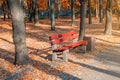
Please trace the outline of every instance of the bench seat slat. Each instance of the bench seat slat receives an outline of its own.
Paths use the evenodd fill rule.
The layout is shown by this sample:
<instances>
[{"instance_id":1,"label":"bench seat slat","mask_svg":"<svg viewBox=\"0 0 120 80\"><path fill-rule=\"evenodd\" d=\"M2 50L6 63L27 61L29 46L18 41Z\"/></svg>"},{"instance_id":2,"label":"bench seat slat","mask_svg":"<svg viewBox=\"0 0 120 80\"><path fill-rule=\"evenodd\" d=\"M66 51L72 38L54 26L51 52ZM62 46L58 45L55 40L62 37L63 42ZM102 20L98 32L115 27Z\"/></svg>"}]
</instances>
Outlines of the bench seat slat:
<instances>
[{"instance_id":1,"label":"bench seat slat","mask_svg":"<svg viewBox=\"0 0 120 80\"><path fill-rule=\"evenodd\" d=\"M60 38L73 35L74 34L78 34L76 32L72 31L70 32L65 33L61 34L55 35L49 37L51 40L54 39Z\"/></svg>"},{"instance_id":2,"label":"bench seat slat","mask_svg":"<svg viewBox=\"0 0 120 80\"><path fill-rule=\"evenodd\" d=\"M83 41L81 41L73 43L66 45L64 46L70 48L74 48L81 45L86 45L87 43L87 41L85 40Z\"/></svg>"},{"instance_id":3,"label":"bench seat slat","mask_svg":"<svg viewBox=\"0 0 120 80\"><path fill-rule=\"evenodd\" d=\"M58 48L52 51L57 52L61 52L65 50L69 49L69 47L62 47Z\"/></svg>"},{"instance_id":4,"label":"bench seat slat","mask_svg":"<svg viewBox=\"0 0 120 80\"><path fill-rule=\"evenodd\" d=\"M57 39L52 41L51 44L54 45L52 44L57 44L61 42L69 41L73 39L78 37L77 33L76 35L64 37L64 38Z\"/></svg>"},{"instance_id":5,"label":"bench seat slat","mask_svg":"<svg viewBox=\"0 0 120 80\"><path fill-rule=\"evenodd\" d=\"M69 44L59 48L55 49L54 52L58 52L66 50L72 48L74 48L81 45L86 45L87 43L87 41L83 40L85 41L81 41L74 43Z\"/></svg>"}]
</instances>

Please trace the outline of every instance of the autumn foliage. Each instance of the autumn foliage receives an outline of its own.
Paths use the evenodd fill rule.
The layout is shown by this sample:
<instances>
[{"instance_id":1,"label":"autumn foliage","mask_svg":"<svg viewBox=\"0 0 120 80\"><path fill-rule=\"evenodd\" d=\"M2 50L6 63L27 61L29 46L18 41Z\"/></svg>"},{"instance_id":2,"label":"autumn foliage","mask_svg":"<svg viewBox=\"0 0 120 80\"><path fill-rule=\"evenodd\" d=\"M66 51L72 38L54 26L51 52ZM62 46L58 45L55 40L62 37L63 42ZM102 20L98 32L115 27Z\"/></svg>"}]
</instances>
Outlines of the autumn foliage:
<instances>
[{"instance_id":1,"label":"autumn foliage","mask_svg":"<svg viewBox=\"0 0 120 80\"><path fill-rule=\"evenodd\" d=\"M48 0L38 0L37 5L38 9L44 11L48 9ZM61 2L60 1L61 5L61 10L67 11L65 10L71 9L71 0L60 0ZM33 9L33 5L32 7L33 3L33 0L24 0L24 5L27 7L24 7L28 10L29 10ZM96 9L96 5L99 9L99 0L90 0L91 5L91 9L94 10ZM118 0L114 0L116 1L113 1L113 10L120 10L120 3L119 5ZM75 11L79 11L80 9L80 0L74 0L75 6ZM55 9L57 12L58 8L58 3L59 5L58 0L55 0ZM107 0L103 0L103 5L104 11L106 8L106 6ZM3 8L2 6L4 2L5 1L7 0L0 0L0 7ZM88 8L88 0L86 0L87 5L86 5Z\"/></svg>"}]
</instances>

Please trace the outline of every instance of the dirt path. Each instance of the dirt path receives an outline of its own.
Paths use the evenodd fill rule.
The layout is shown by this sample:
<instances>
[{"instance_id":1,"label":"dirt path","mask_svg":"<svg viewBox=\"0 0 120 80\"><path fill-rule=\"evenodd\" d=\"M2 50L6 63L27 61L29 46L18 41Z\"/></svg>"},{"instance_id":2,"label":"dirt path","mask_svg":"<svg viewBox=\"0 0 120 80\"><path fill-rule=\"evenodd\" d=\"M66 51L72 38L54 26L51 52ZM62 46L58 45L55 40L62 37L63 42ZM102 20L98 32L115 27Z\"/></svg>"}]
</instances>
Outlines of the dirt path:
<instances>
[{"instance_id":1,"label":"dirt path","mask_svg":"<svg viewBox=\"0 0 120 80\"><path fill-rule=\"evenodd\" d=\"M82 73L83 71L81 78L83 80L120 80L120 44L115 46L111 48L110 47L107 51L103 51L99 52L100 53L96 55L92 60L93 60L91 64L90 62L91 62L90 60L89 63L85 64L87 63L82 63L82 66L86 68L88 68L86 69L82 69ZM88 69L89 69L89 71L87 70Z\"/></svg>"}]
</instances>

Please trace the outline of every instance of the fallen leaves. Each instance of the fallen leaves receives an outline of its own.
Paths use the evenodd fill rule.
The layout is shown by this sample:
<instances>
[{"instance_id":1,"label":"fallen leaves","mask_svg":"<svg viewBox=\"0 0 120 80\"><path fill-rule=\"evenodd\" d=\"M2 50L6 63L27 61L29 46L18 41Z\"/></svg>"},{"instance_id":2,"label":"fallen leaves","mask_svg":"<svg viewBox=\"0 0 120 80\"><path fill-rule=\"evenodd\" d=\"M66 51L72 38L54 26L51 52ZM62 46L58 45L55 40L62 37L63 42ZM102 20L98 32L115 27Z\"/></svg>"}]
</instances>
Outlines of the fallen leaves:
<instances>
[{"instance_id":1,"label":"fallen leaves","mask_svg":"<svg viewBox=\"0 0 120 80\"><path fill-rule=\"evenodd\" d=\"M99 53L98 52L106 51L110 48L116 46L114 45L120 41L119 35L117 35L120 31L117 31L116 34L112 35L113 36L106 36L102 33L104 29L104 22L103 24L99 24L95 18L94 20L95 24L87 25L86 30L86 34L92 35L93 36L98 39L95 39L95 50L91 52L87 52L88 56L87 54L86 56L80 53L76 53L73 51L72 50L69 54L69 62L57 62L58 65L54 66L52 66L51 59L51 53L52 55L51 46L49 40L49 36L53 35L54 34L62 33L73 30L78 31L79 29L79 19L76 20L76 26L72 27L71 26L70 19L60 19L56 20L57 26L57 27L56 31L50 31L50 25L47 25L50 23L47 19L39 21L41 22L40 26L34 26L33 23L27 23L27 44L29 55L30 60L30 64L33 68L32 69L22 73L23 74L19 76L12 80L57 80L64 79L64 77L68 76L69 79L71 79L75 76L77 76L81 77L82 75L82 70L86 70L90 71L90 70L84 67L82 67L80 63L91 63L95 62L92 59L92 58ZM0 27L0 45L4 45L5 46L0 46L0 80L3 80L9 76L21 71L24 71L29 66L23 66L23 67L17 66L17 67L13 65L14 59L14 45L12 41L11 24L11 22L6 22L8 23L2 22L0 22L1 26ZM104 69L106 69L105 66L99 65L98 66ZM103 60L101 64L105 62L105 60ZM66 25L68 26L64 26L64 24ZM86 72L85 72L86 74L88 73ZM91 77L90 74L89 77Z\"/></svg>"}]
</instances>

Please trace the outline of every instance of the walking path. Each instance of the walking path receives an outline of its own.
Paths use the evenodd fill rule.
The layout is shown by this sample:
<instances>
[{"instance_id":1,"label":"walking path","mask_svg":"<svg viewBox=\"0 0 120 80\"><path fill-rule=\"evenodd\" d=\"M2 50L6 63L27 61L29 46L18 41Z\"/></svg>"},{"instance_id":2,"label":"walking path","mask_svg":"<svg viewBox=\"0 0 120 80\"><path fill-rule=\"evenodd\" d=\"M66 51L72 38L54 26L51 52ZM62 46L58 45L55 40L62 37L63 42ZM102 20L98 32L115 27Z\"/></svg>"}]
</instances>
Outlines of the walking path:
<instances>
[{"instance_id":1,"label":"walking path","mask_svg":"<svg viewBox=\"0 0 120 80\"><path fill-rule=\"evenodd\" d=\"M117 44L117 45L111 48L106 51L102 52L102 51L92 59L89 60L89 62L84 63L86 62L81 63L79 62L83 62L79 60L74 62L77 64L79 64L84 68L80 70L77 70L82 74L78 76L80 79L72 79L75 80L120 80L120 44Z\"/></svg>"}]
</instances>

